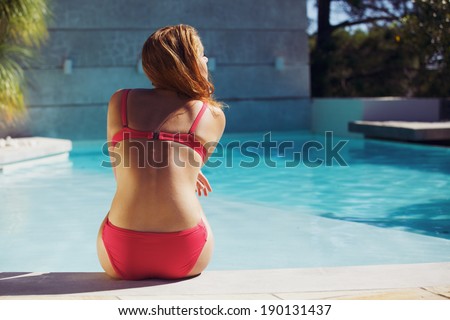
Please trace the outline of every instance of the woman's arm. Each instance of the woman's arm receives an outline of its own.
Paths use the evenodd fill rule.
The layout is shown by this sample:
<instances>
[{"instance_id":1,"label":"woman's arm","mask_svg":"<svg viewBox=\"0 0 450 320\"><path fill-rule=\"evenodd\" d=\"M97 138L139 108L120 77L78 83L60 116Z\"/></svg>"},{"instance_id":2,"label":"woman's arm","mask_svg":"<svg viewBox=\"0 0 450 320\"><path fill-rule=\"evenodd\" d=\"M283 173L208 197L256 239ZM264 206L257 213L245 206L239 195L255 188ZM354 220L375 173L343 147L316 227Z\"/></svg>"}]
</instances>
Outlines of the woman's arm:
<instances>
[{"instance_id":1,"label":"woman's arm","mask_svg":"<svg viewBox=\"0 0 450 320\"><path fill-rule=\"evenodd\" d=\"M214 110L209 112L208 119L204 119L210 121L205 121L201 123L202 127L200 128L203 136L206 138L203 142L206 149L207 153L204 159L204 163L206 163L208 159L214 151L222 136L226 125L226 118L224 113L222 109L218 108L214 108Z\"/></svg>"},{"instance_id":2,"label":"woman's arm","mask_svg":"<svg viewBox=\"0 0 450 320\"><path fill-rule=\"evenodd\" d=\"M116 178L116 166L112 160L112 153L114 153L114 148L112 145L112 137L115 133L121 129L120 106L120 101L122 93L122 90L117 90L111 97L108 104L107 115L107 144L114 175Z\"/></svg>"},{"instance_id":3,"label":"woman's arm","mask_svg":"<svg viewBox=\"0 0 450 320\"><path fill-rule=\"evenodd\" d=\"M214 151L222 136L226 125L226 120L224 112L221 109L217 108L211 111L212 120L211 117L209 123L204 125L202 129L207 133L207 141L205 141L204 145L207 151L207 153L204 159L204 165L208 159ZM196 187L196 192L200 197L203 193L206 197L208 193L213 191L210 185L208 180L202 172L200 171L197 178Z\"/></svg>"}]
</instances>

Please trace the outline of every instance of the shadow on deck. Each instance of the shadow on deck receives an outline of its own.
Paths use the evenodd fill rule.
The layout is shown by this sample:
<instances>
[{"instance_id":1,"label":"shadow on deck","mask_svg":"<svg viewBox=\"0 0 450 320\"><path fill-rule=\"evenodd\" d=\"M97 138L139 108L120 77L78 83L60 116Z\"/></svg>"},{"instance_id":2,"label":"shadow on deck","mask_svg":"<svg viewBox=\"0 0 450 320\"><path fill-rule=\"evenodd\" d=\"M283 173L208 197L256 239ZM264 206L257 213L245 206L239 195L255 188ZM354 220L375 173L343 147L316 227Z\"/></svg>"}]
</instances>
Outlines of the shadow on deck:
<instances>
[{"instance_id":1,"label":"shadow on deck","mask_svg":"<svg viewBox=\"0 0 450 320\"><path fill-rule=\"evenodd\" d=\"M71 273L0 273L0 295L43 295L83 293L115 290L130 289L159 286L168 284L186 280L164 280L156 279L140 281L134 281L114 280L103 273Z\"/></svg>"}]
</instances>

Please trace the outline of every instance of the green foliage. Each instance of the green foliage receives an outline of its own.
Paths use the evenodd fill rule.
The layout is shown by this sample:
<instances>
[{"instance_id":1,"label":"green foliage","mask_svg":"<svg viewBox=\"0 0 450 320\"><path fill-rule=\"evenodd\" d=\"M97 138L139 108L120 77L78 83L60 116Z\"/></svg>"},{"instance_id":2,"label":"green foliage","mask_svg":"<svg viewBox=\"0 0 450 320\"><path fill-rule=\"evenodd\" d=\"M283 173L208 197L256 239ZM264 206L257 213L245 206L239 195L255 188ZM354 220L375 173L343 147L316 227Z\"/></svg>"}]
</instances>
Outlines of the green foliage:
<instances>
[{"instance_id":1,"label":"green foliage","mask_svg":"<svg viewBox=\"0 0 450 320\"><path fill-rule=\"evenodd\" d=\"M393 96L402 91L402 96L408 91L407 80L411 71L408 66L414 63L413 58L402 44L401 39L394 29L376 27L367 32L359 31L352 34L342 28L331 35L335 48L328 56L330 66L328 70L326 95L347 97L356 96ZM316 56L312 55L313 63Z\"/></svg>"},{"instance_id":2,"label":"green foliage","mask_svg":"<svg viewBox=\"0 0 450 320\"><path fill-rule=\"evenodd\" d=\"M33 57L36 49L46 40L48 36L47 25L50 14L49 9L48 0L0 0L0 115L1 123L7 123L19 119L25 110L24 96L23 92L24 88L24 76L23 67L26 67Z\"/></svg>"},{"instance_id":3,"label":"green foliage","mask_svg":"<svg viewBox=\"0 0 450 320\"><path fill-rule=\"evenodd\" d=\"M414 12L403 20L399 28L402 32L405 45L416 58L418 63L416 75L413 82L415 96L427 96L448 97L450 94L450 6L450 0L430 0L422 1L414 1L415 8Z\"/></svg>"},{"instance_id":4,"label":"green foliage","mask_svg":"<svg viewBox=\"0 0 450 320\"><path fill-rule=\"evenodd\" d=\"M315 35L310 41L311 54L312 78L312 96L339 96L343 97L360 96L366 97L373 96L401 96L442 97L449 96L450 90L450 35L450 0L430 0L410 1L396 0L372 1L360 0L356 1L340 0L355 5L352 9L354 14L366 15L364 19L368 19L367 13L369 9L373 11L384 3L390 2L392 10L396 10L402 7L406 8L398 18L392 22L377 23L371 22L367 27L367 31L355 31L351 32L343 28L335 28L325 50L316 46ZM381 11L373 15L387 15L385 6ZM326 67L320 69L325 63Z\"/></svg>"}]
</instances>

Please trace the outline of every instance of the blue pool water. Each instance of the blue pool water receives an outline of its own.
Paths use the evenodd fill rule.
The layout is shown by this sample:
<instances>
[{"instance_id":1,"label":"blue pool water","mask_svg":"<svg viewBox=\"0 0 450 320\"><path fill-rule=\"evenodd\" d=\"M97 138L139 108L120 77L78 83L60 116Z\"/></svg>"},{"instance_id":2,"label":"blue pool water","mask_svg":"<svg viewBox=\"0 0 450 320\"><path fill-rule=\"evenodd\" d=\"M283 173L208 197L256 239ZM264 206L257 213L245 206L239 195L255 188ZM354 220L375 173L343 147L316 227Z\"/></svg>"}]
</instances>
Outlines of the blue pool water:
<instances>
[{"instance_id":1,"label":"blue pool water","mask_svg":"<svg viewBox=\"0 0 450 320\"><path fill-rule=\"evenodd\" d=\"M278 149L248 148L242 144L247 141L263 142L263 133L225 135L221 145L239 144L241 148L235 147L211 159L210 163L223 162L216 168L207 165L203 170L215 191L201 200L216 237L216 251L209 270L315 267L379 264L435 262L450 261L450 149L369 140L353 139L344 146L339 154L349 166L339 166L335 160L332 166L311 166L316 161L327 158L317 143L325 144L324 137L301 133L274 133L271 138L278 142L293 141L293 148ZM74 148L69 160L29 169L22 169L0 176L0 271L100 271L95 252L95 243L98 226L109 208L115 186L111 169L99 165L108 159L101 151L102 141L74 141ZM307 145L309 140L317 142L308 157L311 162L307 165L304 161L293 167L285 167ZM338 138L334 137L333 145L338 144ZM258 159L258 165L250 165Z\"/></svg>"}]
</instances>

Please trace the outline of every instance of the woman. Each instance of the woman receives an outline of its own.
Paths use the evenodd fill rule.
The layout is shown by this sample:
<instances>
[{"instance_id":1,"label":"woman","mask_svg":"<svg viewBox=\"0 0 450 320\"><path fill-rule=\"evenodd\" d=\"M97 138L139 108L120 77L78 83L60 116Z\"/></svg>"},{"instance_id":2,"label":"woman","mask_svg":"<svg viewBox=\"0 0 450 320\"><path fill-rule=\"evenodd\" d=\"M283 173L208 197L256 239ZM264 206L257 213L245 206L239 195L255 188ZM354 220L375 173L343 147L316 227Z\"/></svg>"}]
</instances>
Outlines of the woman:
<instances>
[{"instance_id":1,"label":"woman","mask_svg":"<svg viewBox=\"0 0 450 320\"><path fill-rule=\"evenodd\" d=\"M163 28L152 34L144 44L142 52L142 63L144 71L153 84L154 89L119 90L111 97L108 108L107 133L111 158L117 183L117 188L110 210L100 228L97 244L99 260L106 273L114 278L131 280L154 278L176 279L198 275L206 268L213 252L213 235L196 194L206 196L212 189L200 170L221 137L225 126L225 117L219 102L215 101L212 95L214 88L208 78L207 61L201 41L195 29L185 24Z\"/></svg>"}]
</instances>

